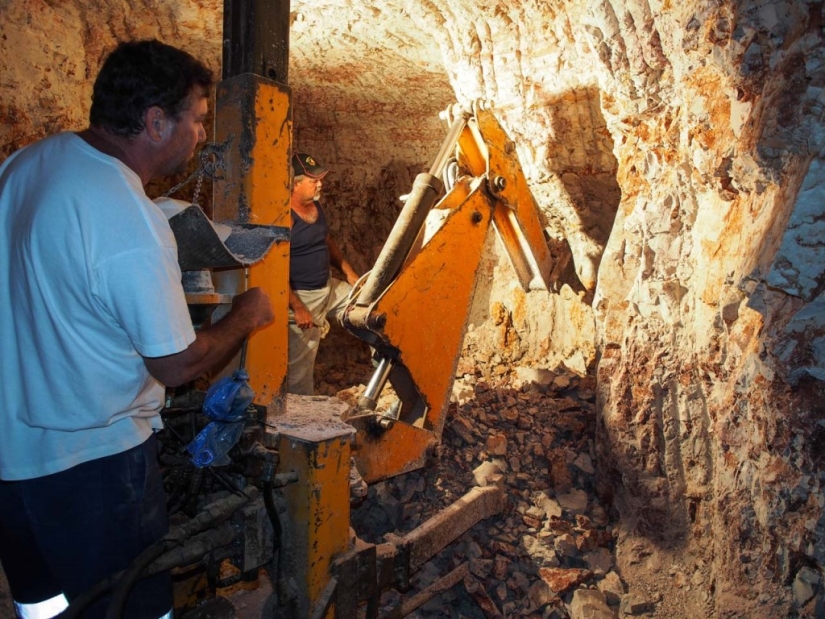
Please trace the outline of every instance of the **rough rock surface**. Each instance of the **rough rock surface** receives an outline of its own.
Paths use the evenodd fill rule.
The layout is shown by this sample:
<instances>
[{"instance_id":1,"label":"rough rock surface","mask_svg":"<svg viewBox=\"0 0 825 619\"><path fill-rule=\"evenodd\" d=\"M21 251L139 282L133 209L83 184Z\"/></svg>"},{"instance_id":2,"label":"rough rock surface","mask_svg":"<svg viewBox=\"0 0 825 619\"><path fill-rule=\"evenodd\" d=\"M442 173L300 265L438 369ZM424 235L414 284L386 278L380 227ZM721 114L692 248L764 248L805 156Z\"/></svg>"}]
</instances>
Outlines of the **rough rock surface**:
<instances>
[{"instance_id":1,"label":"rough rock surface","mask_svg":"<svg viewBox=\"0 0 825 619\"><path fill-rule=\"evenodd\" d=\"M672 578L705 598L710 616L814 616L822 611L822 582L804 570L820 572L825 562L823 382L825 378L825 203L823 2L811 0L625 0L551 1L383 0L293 0L290 81L295 96L295 143L337 170L326 187L334 233L359 270L371 266L415 174L427 167L442 139L436 112L455 100L489 99L516 146L557 258L570 263L555 291L523 293L491 240L472 311L465 357L474 357L492 373L514 365L536 372L562 366L596 377L596 438L591 456L602 500L618 509L616 565L625 580ZM87 113L91 79L104 53L119 38L154 36L182 45L218 68L222 4L214 0L130 2L0 0L0 156L55 130L80 128ZM346 340L340 336L325 348L333 360Z\"/></svg>"},{"instance_id":2,"label":"rough rock surface","mask_svg":"<svg viewBox=\"0 0 825 619\"><path fill-rule=\"evenodd\" d=\"M691 558L652 547L641 550L634 547L634 565L646 567L646 577L630 582L619 572L618 536L622 534L618 513L598 497L595 458L596 393L593 379L564 372L545 371L539 383L531 373L494 369L491 373L464 360L460 366L442 442L436 455L425 468L370 486L367 499L352 511L352 525L361 539L380 544L386 536L406 534L464 495L474 485L502 484L507 498L504 511L477 524L417 572L408 598L467 561L471 575L460 584L433 598L410 615L413 619L510 617L600 619L641 615L666 619L688 619L709 615L711 607L701 587L681 576L685 573L707 575L706 566L696 566ZM355 405L373 368L368 363L349 363L334 365L321 364L316 371L319 391ZM386 612L401 604L405 596L393 591L386 593L381 601ZM378 408L389 405L395 396L387 392L379 399ZM799 583L800 596L808 595L806 585ZM340 385L361 383L341 391Z\"/></svg>"}]
</instances>

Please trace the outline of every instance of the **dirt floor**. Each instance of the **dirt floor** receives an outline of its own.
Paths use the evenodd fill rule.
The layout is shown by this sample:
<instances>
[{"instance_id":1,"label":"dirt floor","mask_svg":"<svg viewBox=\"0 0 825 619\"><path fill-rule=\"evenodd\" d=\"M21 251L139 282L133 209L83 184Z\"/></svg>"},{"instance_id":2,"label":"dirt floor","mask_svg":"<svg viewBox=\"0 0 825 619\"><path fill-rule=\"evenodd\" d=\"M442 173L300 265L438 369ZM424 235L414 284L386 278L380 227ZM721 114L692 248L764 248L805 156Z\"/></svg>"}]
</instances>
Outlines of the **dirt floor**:
<instances>
[{"instance_id":1,"label":"dirt floor","mask_svg":"<svg viewBox=\"0 0 825 619\"><path fill-rule=\"evenodd\" d=\"M448 572L466 566L467 574L457 584L417 606L406 616L416 619L443 618L485 619L501 617L556 618L621 618L637 616L655 619L690 619L712 615L702 583L707 576L705 566L673 549L658 548L622 529L611 506L602 503L595 490L594 426L595 422L594 385L590 379L561 373L541 374L538 382L525 381L505 372L493 376L466 365L461 367L437 457L423 469L371 486L366 500L351 511L351 522L358 536L369 543L381 543L387 534L404 535L455 501L477 483L495 481L504 486L507 499L504 511L473 527L416 572L412 589L407 592L386 591L381 600L381 617L410 602L412 594L434 584ZM246 583L222 592L223 597L187 615L183 619L259 619L272 589L263 569L257 583ZM318 393L354 403L373 371L369 363L350 362L339 366L318 365ZM5 580L0 573L0 617L14 616ZM588 611L578 601L583 595L596 596L597 610Z\"/></svg>"},{"instance_id":2,"label":"dirt floor","mask_svg":"<svg viewBox=\"0 0 825 619\"><path fill-rule=\"evenodd\" d=\"M378 544L386 533L405 534L454 501L480 480L481 470L498 470L508 498L504 512L476 525L421 569L417 584L423 589L466 560L471 575L408 615L415 619L443 617L482 619L494 617L573 618L646 617L654 619L691 619L713 615L705 584L709 581L708 566L674 548L662 547L622 527L613 506L604 504L596 492L595 431L595 385L591 378L547 371L518 373L499 367L481 369L462 359L458 369L454 393L437 458L424 468L371 487L366 502L352 511L353 525L361 538ZM353 362L321 368L320 392L354 403L371 373L371 368ZM605 603L591 612L574 601L577 589L598 591ZM410 596L391 592L383 597L385 613ZM348 382L362 387L340 388Z\"/></svg>"}]
</instances>

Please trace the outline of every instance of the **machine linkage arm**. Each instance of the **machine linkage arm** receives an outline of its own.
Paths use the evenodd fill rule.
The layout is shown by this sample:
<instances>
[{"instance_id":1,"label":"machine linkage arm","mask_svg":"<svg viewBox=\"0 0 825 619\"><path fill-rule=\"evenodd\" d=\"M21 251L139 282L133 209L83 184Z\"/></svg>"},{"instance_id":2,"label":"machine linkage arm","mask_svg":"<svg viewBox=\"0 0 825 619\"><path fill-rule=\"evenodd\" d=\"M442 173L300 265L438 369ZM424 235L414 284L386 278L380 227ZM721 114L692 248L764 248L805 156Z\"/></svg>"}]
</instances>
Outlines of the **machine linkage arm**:
<instances>
[{"instance_id":1,"label":"machine linkage arm","mask_svg":"<svg viewBox=\"0 0 825 619\"><path fill-rule=\"evenodd\" d=\"M355 414L347 420L359 431L353 450L364 480L373 482L422 467L441 435L488 231L491 223L502 240L522 286L526 289L547 288L551 261L536 207L515 153L515 147L490 111L476 104L471 111L453 108L451 128L429 172L418 176L395 225L370 274L345 312L344 327L373 347L378 365ZM375 412L378 398L388 381L399 398L390 412ZM446 194L439 198L444 187L439 175L449 180Z\"/></svg>"},{"instance_id":2,"label":"machine linkage arm","mask_svg":"<svg viewBox=\"0 0 825 619\"><path fill-rule=\"evenodd\" d=\"M334 606L334 619L357 619L359 604L367 600L366 619L378 619L378 601L382 592L394 587L404 591L410 587L412 575L429 560L478 522L500 512L506 503L503 491L499 486L475 487L447 508L404 536L386 535L386 543L377 545L366 543L358 538L353 549L337 557L332 567L333 576L314 607L311 617L325 618ZM455 584L465 575L466 568L455 570L430 587L409 597L382 619L401 618L445 589Z\"/></svg>"}]
</instances>

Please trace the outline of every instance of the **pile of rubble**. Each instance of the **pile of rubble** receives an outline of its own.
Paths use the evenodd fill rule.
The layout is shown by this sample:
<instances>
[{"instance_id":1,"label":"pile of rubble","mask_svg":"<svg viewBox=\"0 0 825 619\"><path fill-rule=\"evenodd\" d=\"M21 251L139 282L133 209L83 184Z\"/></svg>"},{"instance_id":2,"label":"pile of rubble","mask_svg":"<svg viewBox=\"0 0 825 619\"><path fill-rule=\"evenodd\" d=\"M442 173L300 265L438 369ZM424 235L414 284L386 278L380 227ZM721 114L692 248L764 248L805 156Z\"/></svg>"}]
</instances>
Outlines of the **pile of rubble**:
<instances>
[{"instance_id":1,"label":"pile of rubble","mask_svg":"<svg viewBox=\"0 0 825 619\"><path fill-rule=\"evenodd\" d=\"M455 383L454 396L434 465L371 486L367 500L352 512L353 527L361 539L378 544L388 532L402 536L465 494L470 487L497 480L504 485L508 503L503 513L478 523L417 573L412 593L429 585L466 561L470 571L462 583L438 595L408 616L415 618L450 617L480 618L509 617L596 619L641 614L654 610L657 598L627 593L625 584L614 569L614 531L610 511L596 497L594 460L595 412L594 382L591 378L536 370L492 373L493 378L464 367ZM346 370L321 367L319 391L355 403L364 386L335 390L348 378L367 382L371 368L348 365ZM382 600L385 610L400 605L403 596L389 591Z\"/></svg>"}]
</instances>

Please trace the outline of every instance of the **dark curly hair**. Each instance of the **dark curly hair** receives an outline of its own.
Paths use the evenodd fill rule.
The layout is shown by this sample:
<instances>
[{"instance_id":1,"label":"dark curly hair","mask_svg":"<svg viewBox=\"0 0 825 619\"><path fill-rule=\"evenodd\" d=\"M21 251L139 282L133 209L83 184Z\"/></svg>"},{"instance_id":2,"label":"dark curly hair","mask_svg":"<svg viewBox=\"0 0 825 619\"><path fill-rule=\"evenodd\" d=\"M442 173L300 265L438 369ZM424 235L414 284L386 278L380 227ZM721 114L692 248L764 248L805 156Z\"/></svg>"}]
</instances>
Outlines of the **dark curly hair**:
<instances>
[{"instance_id":1,"label":"dark curly hair","mask_svg":"<svg viewBox=\"0 0 825 619\"><path fill-rule=\"evenodd\" d=\"M188 98L194 87L201 86L206 93L213 84L212 71L188 53L155 40L121 42L105 60L94 84L89 124L103 128L117 135L129 137L136 135L144 129L144 111L153 106L159 106L167 115L177 119L186 108Z\"/></svg>"}]
</instances>

